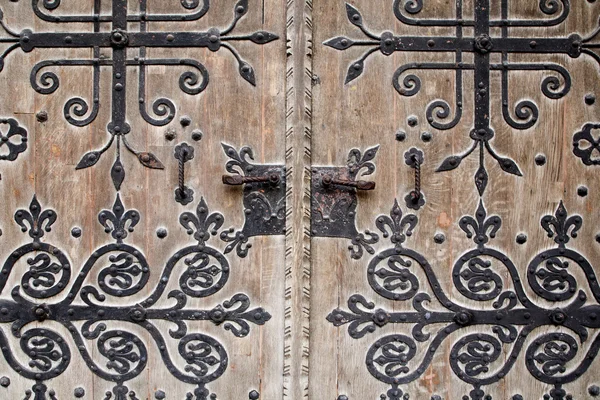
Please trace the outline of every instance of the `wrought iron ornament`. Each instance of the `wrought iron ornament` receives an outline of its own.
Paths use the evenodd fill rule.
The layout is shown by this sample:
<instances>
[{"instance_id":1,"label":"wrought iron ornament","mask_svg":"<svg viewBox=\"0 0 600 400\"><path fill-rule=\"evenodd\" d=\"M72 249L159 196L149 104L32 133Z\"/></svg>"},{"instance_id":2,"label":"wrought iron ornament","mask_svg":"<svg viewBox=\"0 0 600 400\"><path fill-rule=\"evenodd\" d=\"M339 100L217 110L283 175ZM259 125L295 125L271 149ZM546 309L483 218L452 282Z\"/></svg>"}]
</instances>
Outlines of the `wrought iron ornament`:
<instances>
[{"instance_id":1,"label":"wrought iron ornament","mask_svg":"<svg viewBox=\"0 0 600 400\"><path fill-rule=\"evenodd\" d=\"M527 63L509 61L509 55L526 53L535 54L565 54L575 59L586 53L600 64L600 57L594 51L600 44L591 43L600 34L600 27L584 38L575 33L565 37L552 38L542 37L514 37L509 34L512 28L527 28L557 26L563 23L570 13L570 0L539 0L539 7L542 13L553 17L544 19L512 19L508 17L509 0L497 0L501 5L501 19L494 19L490 16L491 0L474 0L474 19L468 19L463 16L463 0L456 0L456 19L426 19L413 17L421 12L424 6L423 0L394 0L393 9L396 18L404 24L429 29L433 27L456 27L455 36L396 36L387 30L379 35L368 31L359 10L347 3L346 10L349 21L360 29L367 38L358 40L339 36L323 43L338 50L346 50L355 46L369 48L360 59L351 64L346 79L346 84L359 77L364 71L366 59L378 50L387 57L396 52L439 52L454 53L454 62L418 62L408 63L398 68L393 77L393 86L400 95L408 97L416 95L421 90L421 81L417 75L407 72L417 70L448 70L456 72L455 111L452 117L451 107L447 101L439 99L430 103L426 111L428 123L436 129L447 130L456 127L462 117L463 107L463 71L474 71L474 125L469 134L473 145L463 153L446 158L438 168L437 172L455 170L467 156L479 149L479 168L475 175L475 185L482 196L489 182L485 162L485 154L491 155L503 171L521 177L521 171L512 159L499 155L490 143L495 134L491 125L490 94L491 71L501 72L502 88L502 114L504 119L512 128L521 130L530 128L537 122L539 114L538 106L532 100L522 100L517 103L512 116L509 94L509 75L511 71L547 71L553 74L542 79L541 92L549 99L561 99L571 90L571 78L569 72L561 65L549 62ZM474 37L468 37L462 33L465 27L474 28ZM463 62L464 53L473 54L473 63ZM500 37L490 36L491 28L501 28ZM495 53L501 55L501 63L492 62L490 56Z\"/></svg>"},{"instance_id":2,"label":"wrought iron ornament","mask_svg":"<svg viewBox=\"0 0 600 400\"><path fill-rule=\"evenodd\" d=\"M415 170L415 181L414 190L408 193L405 198L406 206L409 208L417 211L425 205L425 197L421 189L421 168L424 161L424 155L422 151L416 148L410 148L404 155L406 165Z\"/></svg>"},{"instance_id":3,"label":"wrought iron ornament","mask_svg":"<svg viewBox=\"0 0 600 400\"><path fill-rule=\"evenodd\" d=\"M0 329L0 348L7 363L18 374L35 382L26 399L34 393L34 400L55 399L53 391L48 391L47 382L66 371L74 354L78 352L92 372L103 380L116 384L107 394L106 399L127 400L138 399L137 394L127 388L126 383L143 372L147 365L149 343L126 329L126 325L136 325L146 330L152 338L164 364L171 374L181 381L197 387L187 395L189 399L201 400L216 399L206 386L224 374L228 365L228 355L224 346L211 336L198 332L188 333L188 321L206 321L222 327L237 337L246 337L250 331L250 324L263 325L272 317L262 308L250 309L250 299L242 292L212 309L191 309L186 306L188 299L208 297L222 289L230 276L230 266L223 253L207 244L212 235L216 235L224 220L220 213L210 213L204 198L200 200L196 212L185 212L178 217L181 224L198 243L179 250L170 257L152 294L143 300L130 305L123 302L146 289L152 269L140 249L124 243L142 219L138 210L126 210L118 193L113 208L99 212L98 220L115 242L96 249L76 274L66 254L58 247L40 240L50 231L58 216L54 210L43 209L35 196L27 210L17 210L14 220L33 241L11 252L4 264L0 278L0 293L2 293L12 273L22 273L21 284L11 289L12 300L0 299L0 323L11 323L11 334L19 340L22 353L17 357L4 331ZM67 340L45 323L52 321L63 325L69 332L76 347L72 349ZM166 335L155 325L154 321L168 321L176 326ZM176 341L179 360L173 361L177 355L168 351L167 341ZM174 305L164 308L154 306L165 297L171 298ZM178 280L178 288L165 295L166 285L174 279ZM110 298L122 298L119 307L103 304ZM98 286L83 285L88 278L95 280ZM96 345L98 353L87 350L92 343ZM21 364L20 359L29 359L28 365ZM67 295L52 301L68 289ZM118 326L117 330L108 330L110 325ZM78 299L85 304L73 304ZM185 363L184 371L177 367Z\"/></svg>"},{"instance_id":4,"label":"wrought iron ornament","mask_svg":"<svg viewBox=\"0 0 600 400\"><path fill-rule=\"evenodd\" d=\"M590 330L600 330L600 288L594 268L583 255L567 247L567 243L578 234L584 222L579 215L569 216L561 201L554 215L543 216L541 226L556 243L556 248L542 251L532 259L527 268L517 268L507 255L487 246L501 228L502 222L500 216L489 216L481 200L474 216L463 216L458 225L475 243L475 248L465 253L455 262L452 274L453 287L468 300L481 302L480 307L467 308L450 299L440 283L436 270L422 254L404 246L419 222L416 215L404 215L396 201L389 216L382 215L376 219L376 226L394 246L381 252L370 261L367 270L368 283L379 296L395 301L412 301L414 311L392 312L379 308L360 294L352 295L348 302L349 311L336 309L326 319L336 326L347 325L351 338L359 339L390 323L412 327L412 336L397 334L379 338L369 349L366 358L367 369L376 379L392 386L386 396L391 400L405 399L401 385L417 380L424 374L444 340L451 334L473 326L481 326L480 331L462 335L451 347L449 362L453 372L461 380L473 386L473 390L462 398L475 400L492 399L483 388L503 379L516 363L531 332L542 326L565 327L558 333L547 333L537 336L525 350L525 366L534 378L553 387L548 398L563 400L571 398L564 387L584 374L596 357L600 348L600 335L593 334L584 357L576 358L590 336ZM519 275L520 270L526 271L528 286L538 297L557 305L546 308L539 305L528 296L523 285L525 278ZM586 276L592 298L578 285L571 269L579 267ZM435 299L423 291L414 272L415 267L423 270ZM427 347L420 362L415 358L419 344ZM441 324L445 326L436 332L427 332L428 327ZM439 305L429 309L428 303Z\"/></svg>"},{"instance_id":5,"label":"wrought iron ornament","mask_svg":"<svg viewBox=\"0 0 600 400\"><path fill-rule=\"evenodd\" d=\"M13 118L0 118L0 161L15 161L19 155L27 150L28 144L28 132L24 127L20 126L18 121Z\"/></svg>"},{"instance_id":6,"label":"wrought iron ornament","mask_svg":"<svg viewBox=\"0 0 600 400\"><path fill-rule=\"evenodd\" d=\"M223 143L222 146L225 153L231 160L226 163L226 170L233 175L223 175L223 184L234 186L244 185L244 191L243 201L245 220L244 227L237 231L231 228L221 233L221 239L229 243L225 250L225 255L235 249L238 256L244 258L253 244L247 242L253 236L285 235L286 213L286 173L284 165L253 164L250 160L254 160L253 150L249 147L244 147L238 152L232 147Z\"/></svg>"},{"instance_id":7,"label":"wrought iron ornament","mask_svg":"<svg viewBox=\"0 0 600 400\"><path fill-rule=\"evenodd\" d=\"M181 5L188 11L180 14L152 14L147 11L147 0L139 0L139 12L134 14L128 12L128 0L111 0L111 15L102 14L102 0L95 0L93 15L59 15L61 2L57 0L32 0L33 13L41 20L66 26L70 23L87 23L94 32L34 32L28 28L18 33L7 26L0 9L0 25L10 37L0 39L0 43L6 43L10 45L0 56L0 72L8 55L18 48L27 53L42 48L88 48L93 50L93 57L89 59L68 59L46 60L37 63L31 73L31 84L36 92L46 95L54 93L59 87L59 77L53 72L44 70L51 67L88 66L93 69L93 97L91 102L80 97L71 98L64 106L64 116L70 124L80 127L87 126L95 120L99 109L101 67L109 67L112 71L112 115L106 129L110 136L103 148L86 153L75 168L82 169L96 165L104 153L116 143L116 159L110 172L115 187L118 191L125 177L125 171L121 158L121 145L136 156L143 166L154 169L164 169L162 162L152 153L137 150L127 139L132 128L127 121L127 69L133 67L137 68L139 73L138 93L140 114L150 125L163 126L174 120L176 112L175 104L167 98L156 99L152 105L153 117L147 109L146 92L146 74L148 66L187 67L191 69L179 76L179 87L185 94L196 95L205 90L209 82L209 73L203 64L193 59L165 58L149 58L146 53L148 48L206 48L214 52L225 49L232 53L238 64L240 77L255 85L255 73L251 65L243 60L231 42L248 41L262 45L278 39L277 35L264 31L241 35L232 34L238 22L248 11L248 0L240 0L235 4L232 23L225 28L211 28L206 31L150 31L148 25L152 22L175 22L186 21L192 23L202 18L209 11L209 0L182 0ZM101 57L101 49L112 48L112 58ZM113 30L104 32L101 28L104 23L110 23ZM139 23L139 31L128 30L132 23ZM133 56L132 50L137 50L137 55Z\"/></svg>"},{"instance_id":8,"label":"wrought iron ornament","mask_svg":"<svg viewBox=\"0 0 600 400\"><path fill-rule=\"evenodd\" d=\"M375 233L368 231L360 233L356 226L357 190L367 191L375 189L375 182L360 180L359 177L371 175L375 172L375 165L373 161L379 149L379 145L366 150L364 154L358 149L352 149L349 154L347 167L312 167L311 192L311 232L313 237L330 237L351 239L351 243L348 247L351 253L352 258L359 259L363 256L365 249L369 254L374 254L374 250L371 245L378 242L379 236Z\"/></svg>"}]
</instances>

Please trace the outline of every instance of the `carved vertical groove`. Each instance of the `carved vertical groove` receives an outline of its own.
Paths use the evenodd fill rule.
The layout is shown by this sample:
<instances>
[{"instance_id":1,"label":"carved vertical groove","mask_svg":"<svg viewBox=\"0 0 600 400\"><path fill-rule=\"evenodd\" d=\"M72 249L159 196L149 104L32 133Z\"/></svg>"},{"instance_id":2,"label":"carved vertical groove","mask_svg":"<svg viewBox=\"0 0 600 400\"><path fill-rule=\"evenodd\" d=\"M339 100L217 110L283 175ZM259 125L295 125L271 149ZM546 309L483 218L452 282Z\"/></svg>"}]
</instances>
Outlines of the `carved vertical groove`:
<instances>
[{"instance_id":1,"label":"carved vertical groove","mask_svg":"<svg viewBox=\"0 0 600 400\"><path fill-rule=\"evenodd\" d=\"M287 5L287 33L286 131L287 209L286 246L286 294L284 384L284 398L297 399L308 398L310 294L311 256L310 225L310 183L312 116L312 0L288 0Z\"/></svg>"}]
</instances>

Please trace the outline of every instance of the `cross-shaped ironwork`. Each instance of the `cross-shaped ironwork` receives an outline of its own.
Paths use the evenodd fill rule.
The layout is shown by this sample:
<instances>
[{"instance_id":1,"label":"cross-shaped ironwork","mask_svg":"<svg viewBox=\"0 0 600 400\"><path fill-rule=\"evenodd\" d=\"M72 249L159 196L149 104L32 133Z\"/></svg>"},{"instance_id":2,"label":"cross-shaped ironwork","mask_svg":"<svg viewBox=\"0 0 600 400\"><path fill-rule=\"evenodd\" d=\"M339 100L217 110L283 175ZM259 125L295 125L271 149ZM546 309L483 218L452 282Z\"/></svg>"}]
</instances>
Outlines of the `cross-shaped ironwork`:
<instances>
[{"instance_id":1,"label":"cross-shaped ironwork","mask_svg":"<svg viewBox=\"0 0 600 400\"><path fill-rule=\"evenodd\" d=\"M552 62L509 62L509 55L521 53L550 54L566 54L575 59L586 53L600 63L600 58L594 51L599 45L590 42L600 33L600 27L590 35L584 38L577 34L557 38L543 37L513 37L509 35L510 28L544 27L559 25L568 17L570 10L570 0L539 1L540 11L554 18L533 20L509 18L508 0L496 0L501 2L501 19L492 19L490 10L491 0L474 0L474 19L464 19L463 14L463 0L456 0L455 19L418 19L408 15L418 14L423 9L423 0L395 0L393 7L396 18L405 24L421 27L455 27L457 33L453 36L396 36L389 30L377 36L365 27L362 16L354 6L346 4L347 18L367 36L367 40L354 40L341 36L327 40L324 44L342 51L354 46L369 47L368 51L350 66L346 80L346 84L363 74L365 60L376 51L388 56L396 52L437 52L454 53L454 62L414 62L403 65L394 74L393 85L402 96L412 96L420 91L421 80L414 74L403 76L405 72L413 70L456 70L455 114L451 121L451 107L445 100L436 100L428 105L426 113L429 124L436 129L445 130L455 127L462 117L463 101L463 71L473 71L475 87L474 98L474 125L469 135L474 144L462 154L450 156L439 166L438 171L448 171L457 168L463 160L478 148L480 153L480 166L475 175L475 183L482 196L489 180L484 160L486 149L504 171L521 177L521 171L514 161L497 154L489 141L495 136L490 123L490 76L492 71L500 71L502 79L502 113L506 122L515 129L526 129L532 127L538 119L539 111L535 103L529 100L518 101L512 117L509 104L509 71L549 71L559 76L547 76L542 83L541 89L546 98L557 99L564 97L571 88L571 76L565 67ZM473 53L473 63L463 62L463 53ZM474 37L464 36L463 31L465 27L473 27ZM490 28L500 28L501 34L498 38L490 35ZM501 54L501 62L494 63L489 56L494 53Z\"/></svg>"},{"instance_id":2,"label":"cross-shaped ironwork","mask_svg":"<svg viewBox=\"0 0 600 400\"><path fill-rule=\"evenodd\" d=\"M262 45L277 39L277 35L264 31L259 31L246 35L231 35L238 22L248 11L248 0L239 0L234 7L234 18L226 29L211 28L203 32L149 31L148 26L150 22L196 21L203 17L209 9L209 0L181 0L182 6L190 11L180 14L152 14L147 12L147 0L139 0L139 13L131 14L128 10L128 0L112 0L112 11L110 15L102 15L102 0L94 0L93 15L54 15L61 1L32 0L32 8L37 18L54 23L88 23L93 25L93 32L34 32L28 29L18 33L6 26L0 9L0 24L11 37L0 39L0 43L7 43L11 45L0 57L0 71L7 55L19 48L25 52L43 48L93 48L93 57L89 59L47 60L39 62L33 69L31 75L31 84L38 93L51 94L59 88L59 79L55 73L46 71L39 75L43 69L53 66L91 66L93 70L93 100L91 110L86 100L76 97L69 100L64 106L64 116L74 126L86 126L96 119L99 109L100 67L112 67L112 115L107 127L110 138L103 148L85 154L77 166L77 170L96 165L102 155L116 140L117 156L111 172L114 185L118 191L126 175L120 159L121 144L138 158L142 165L149 168L162 169L163 165L152 153L136 151L125 137L132 130L127 120L127 67L136 67L139 71L139 108L143 119L154 126L163 126L172 121L177 110L171 99L159 98L153 103L152 109L158 118L151 117L146 108L146 67L151 66L186 66L196 70L183 73L179 80L180 89L191 96L201 93L208 86L209 74L204 65L193 59L165 58L147 58L147 48L207 48L214 52L224 48L230 51L238 62L240 76L255 85L255 73L251 65L242 59L231 43L235 41L250 41ZM112 48L112 58L102 58L100 52L102 48ZM129 23L139 23L139 31L128 30ZM102 23L111 23L111 31L101 31ZM131 53L134 49L139 51L134 58Z\"/></svg>"}]
</instances>

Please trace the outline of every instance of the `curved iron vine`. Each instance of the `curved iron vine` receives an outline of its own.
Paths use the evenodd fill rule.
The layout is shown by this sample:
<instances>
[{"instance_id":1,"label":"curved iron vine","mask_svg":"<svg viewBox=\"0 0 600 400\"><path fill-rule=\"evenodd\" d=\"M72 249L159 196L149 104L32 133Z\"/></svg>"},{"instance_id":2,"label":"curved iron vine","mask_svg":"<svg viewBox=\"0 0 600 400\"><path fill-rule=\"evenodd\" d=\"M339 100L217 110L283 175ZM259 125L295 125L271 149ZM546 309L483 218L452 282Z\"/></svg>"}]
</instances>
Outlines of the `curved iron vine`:
<instances>
[{"instance_id":1,"label":"curved iron vine","mask_svg":"<svg viewBox=\"0 0 600 400\"><path fill-rule=\"evenodd\" d=\"M557 246L541 252L533 258L527 267L526 278L530 289L540 298L558 304L553 309L540 306L527 295L518 269L508 256L488 246L501 227L502 221L499 216L489 216L481 200L474 216L463 216L458 225L477 246L465 253L455 262L452 274L454 288L467 299L481 302L481 307L467 308L450 299L442 287L434 268L423 255L404 246L419 222L415 214L404 215L396 201L389 216L382 215L376 219L376 226L394 246L377 254L370 262L367 269L368 283L379 296L396 301L411 301L414 311L392 312L379 308L360 294L352 295L347 302L349 310L335 309L326 319L336 326L347 325L351 338L359 339L388 324L412 327L412 336L397 334L379 338L368 350L366 360L368 371L378 380L391 386L386 396L391 400L405 399L401 385L420 379L430 365L434 356L447 337L468 327L476 326L489 327L488 331L465 335L453 344L449 357L450 366L457 377L474 387L467 397L473 400L491 399L482 388L502 380L512 369L532 332L541 327L552 326L561 329L555 333L547 333L534 338L524 350L526 368L534 378L553 387L548 396L554 400L572 399L563 386L574 381L586 372L600 349L600 334L593 335L586 353L575 366L570 365L590 337L590 330L600 330L600 288L594 268L583 255L567 247L567 243L578 234L583 222L579 215L569 216L561 201L554 215L542 217L541 225ZM437 310L427 306L434 299L422 289L414 272L415 268L423 270L435 298L444 310ZM572 268L580 268L585 275L592 297L578 287ZM427 332L428 327L443 324L438 332ZM420 343L427 347L425 352L416 352ZM500 357L504 350L509 354L505 359ZM505 274L509 276L512 285L508 285Z\"/></svg>"},{"instance_id":2,"label":"curved iron vine","mask_svg":"<svg viewBox=\"0 0 600 400\"><path fill-rule=\"evenodd\" d=\"M146 90L146 71L149 66L190 67L179 78L179 87L185 94L196 95L205 90L209 82L209 73L203 64L193 59L165 58L147 58L147 48L208 48L212 53L226 48L237 61L240 77L255 86L255 73L253 67L242 59L232 42L249 41L262 46L279 38L276 34L265 31L258 31L251 34L233 35L238 22L248 11L248 0L238 0L234 7L232 22L225 28L211 28L206 31L173 31L157 32L148 30L148 22L198 21L209 11L209 0L180 1L187 12L179 14L152 14L147 11L147 0L139 0L139 14L128 13L128 0L112 0L112 14L102 15L102 1L95 1L93 15L58 15L61 1L32 0L33 13L41 20L57 24L80 23L91 24L92 32L35 32L26 28L18 34L5 24L3 12L0 8L0 25L9 37L0 38L0 42L10 45L0 56L0 72L3 68L6 57L16 49L28 52L43 48L88 48L93 50L93 57L89 59L70 59L44 60L37 63L31 73L30 82L35 91L44 95L52 94L59 88L60 80L56 73L44 70L51 67L91 67L93 71L92 101L79 97L70 98L64 106L64 116L71 125L82 127L91 124L97 117L99 109L101 67L112 68L112 115L106 129L110 136L102 148L86 153L75 168L85 169L98 163L102 155L116 142L116 158L111 170L112 181L118 192L125 177L125 170L121 160L121 145L136 157L143 166L154 169L164 169L163 164L154 154L137 150L126 138L132 129L127 120L127 69L134 66L139 72L138 94L140 114L147 123L157 126L165 126L174 119L176 112L175 104L168 98L157 98L152 105L153 116L147 111ZM112 48L112 58L101 57L101 49ZM108 32L101 30L101 23L112 23L112 30ZM127 30L130 23L138 23L140 28L137 32ZM138 49L138 54L133 58L130 50Z\"/></svg>"},{"instance_id":3,"label":"curved iron vine","mask_svg":"<svg viewBox=\"0 0 600 400\"><path fill-rule=\"evenodd\" d=\"M107 324L112 323L137 325L146 330L153 340L165 365L171 374L181 381L198 386L187 397L202 400L217 398L206 386L224 374L228 365L228 355L224 346L214 338L201 333L188 333L187 321L208 321L229 331L237 337L246 337L250 331L250 324L264 325L272 316L262 308L251 308L250 298L242 293L233 295L231 299L211 309L191 309L186 307L188 297L201 298L210 296L224 288L230 274L230 266L224 254L206 244L225 222L221 213L210 213L206 202L201 198L195 213L185 212L178 217L181 224L198 243L179 250L170 257L152 294L137 304L114 306L105 304L108 298L127 298L140 293L146 288L152 270L141 250L123 242L141 220L137 210L126 210L118 194L111 210L101 210L98 220L115 242L96 249L76 275L67 255L59 248L41 240L52 228L58 217L55 211L43 208L35 196L28 209L17 210L14 220L33 241L12 251L4 263L0 277L0 293L2 293L13 271L25 269L20 284L11 289L12 300L0 300L0 323L11 323L11 335L19 339L23 357L29 357L29 363L23 366L15 355L5 332L0 328L0 347L9 366L24 378L34 380L35 400L56 399L53 391L47 392L46 381L61 375L68 367L73 356L71 341L91 371L102 379L116 384L109 396L119 400L137 397L124 384L142 373L146 366L148 355L147 345L138 335L123 329L108 330ZM175 325L169 332L170 338L178 341L178 354L186 364L184 370L179 369L172 353L168 350L166 338L156 326L154 321L166 321ZM62 324L71 334L70 342L52 329L42 327L27 329L31 323L45 323L51 321ZM177 278L180 288L165 295L175 303L171 306L162 308L155 304L164 297L168 283ZM103 361L99 363L85 342L94 342ZM83 284L94 274L98 283L97 287ZM53 302L52 298L66 293L64 299ZM78 298L85 304L74 304Z\"/></svg>"},{"instance_id":4,"label":"curved iron vine","mask_svg":"<svg viewBox=\"0 0 600 400\"><path fill-rule=\"evenodd\" d=\"M403 24L422 27L456 27L455 36L396 36L389 30L378 35L368 30L359 11L350 4L345 4L348 20L362 31L364 39L352 39L342 36L330 39L323 44L338 50L346 50L354 46L368 49L361 57L350 65L346 79L346 84L359 77L364 71L366 59L378 50L387 57L397 52L437 52L454 53L454 62L412 62L399 67L393 77L393 86L400 95L407 97L416 95L421 90L421 79L410 71L421 70L446 70L455 71L456 86L454 103L456 108L453 116L450 104L446 100L438 99L428 105L426 112L428 123L435 129L446 130L456 127L462 118L463 108L463 71L474 71L474 125L469 134L473 144L462 153L446 158L438 168L438 172L454 170L460 166L461 162L475 151L479 150L479 167L474 178L479 194L483 195L488 183L488 175L485 164L485 155L489 154L505 173L521 176L520 168L512 159L499 155L492 146L491 141L495 134L490 124L490 72L495 71L501 72L503 118L512 128L520 130L531 128L538 121L539 111L537 106L532 100L520 100L511 112L509 93L509 75L511 71L543 71L552 73L542 80L541 91L548 99L559 99L567 95L571 87L571 77L567 69L560 65L548 62L530 63L520 63L509 61L509 55L526 53L537 54L565 54L575 59L584 54L590 56L600 64L600 56L594 52L600 45L592 42L600 32L600 27L585 38L574 33L566 37L555 38L533 37L510 37L509 30L514 27L526 28L555 26L564 22L570 11L570 0L551 1L539 0L539 10L553 19L512 19L508 17L509 0L497 0L501 5L501 19L494 19L490 14L492 0L473 0L474 18L469 20L463 16L463 0L456 0L456 19L424 19L414 18L424 7L424 0L394 0L393 9L396 18ZM501 33L499 37L490 36L490 28L500 27ZM491 62L490 57L494 52L501 55L501 63ZM464 53L473 53L473 63L463 62ZM464 36L464 27L474 28L474 37Z\"/></svg>"}]
</instances>

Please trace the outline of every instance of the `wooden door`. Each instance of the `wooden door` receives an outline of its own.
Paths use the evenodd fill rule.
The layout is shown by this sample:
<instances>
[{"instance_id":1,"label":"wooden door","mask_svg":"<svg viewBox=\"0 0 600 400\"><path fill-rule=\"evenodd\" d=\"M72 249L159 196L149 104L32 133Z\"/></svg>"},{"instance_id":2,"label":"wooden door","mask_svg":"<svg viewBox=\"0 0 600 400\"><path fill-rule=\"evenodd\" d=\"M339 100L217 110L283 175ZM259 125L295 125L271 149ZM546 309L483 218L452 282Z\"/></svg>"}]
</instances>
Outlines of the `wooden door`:
<instances>
[{"instance_id":1,"label":"wooden door","mask_svg":"<svg viewBox=\"0 0 600 400\"><path fill-rule=\"evenodd\" d=\"M313 2L312 164L346 166L362 169L355 179L376 182L375 190L358 190L355 214L356 228L344 239L316 237L312 242L309 397L317 399L494 399L590 399L598 395L598 277L600 249L598 195L597 102L599 65L596 50L599 7L588 1L437 0Z\"/></svg>"},{"instance_id":2,"label":"wooden door","mask_svg":"<svg viewBox=\"0 0 600 400\"><path fill-rule=\"evenodd\" d=\"M354 0L348 3L336 0L161 0L0 0L0 88L0 351L0 398L19 399L331 399L478 399L586 399L600 396L596 357L600 348L600 290L596 268L600 262L599 189L600 141L596 99L600 70L599 7L594 1L544 0Z\"/></svg>"},{"instance_id":3,"label":"wooden door","mask_svg":"<svg viewBox=\"0 0 600 400\"><path fill-rule=\"evenodd\" d=\"M285 10L278 1L63 1L2 1L5 44L16 48L3 58L2 137L10 136L10 143L20 143L2 163L1 254L3 266L1 311L3 360L0 369L3 377L1 398L70 399L211 399L282 398L284 287L284 202L274 203L271 234L252 237L245 224L244 204L253 205L246 188L222 184L222 176L261 176L271 169L283 175L283 168L262 165L284 165L285 115L284 103L285 43L281 38L285 23ZM260 193L260 181L251 191Z\"/></svg>"}]
</instances>

